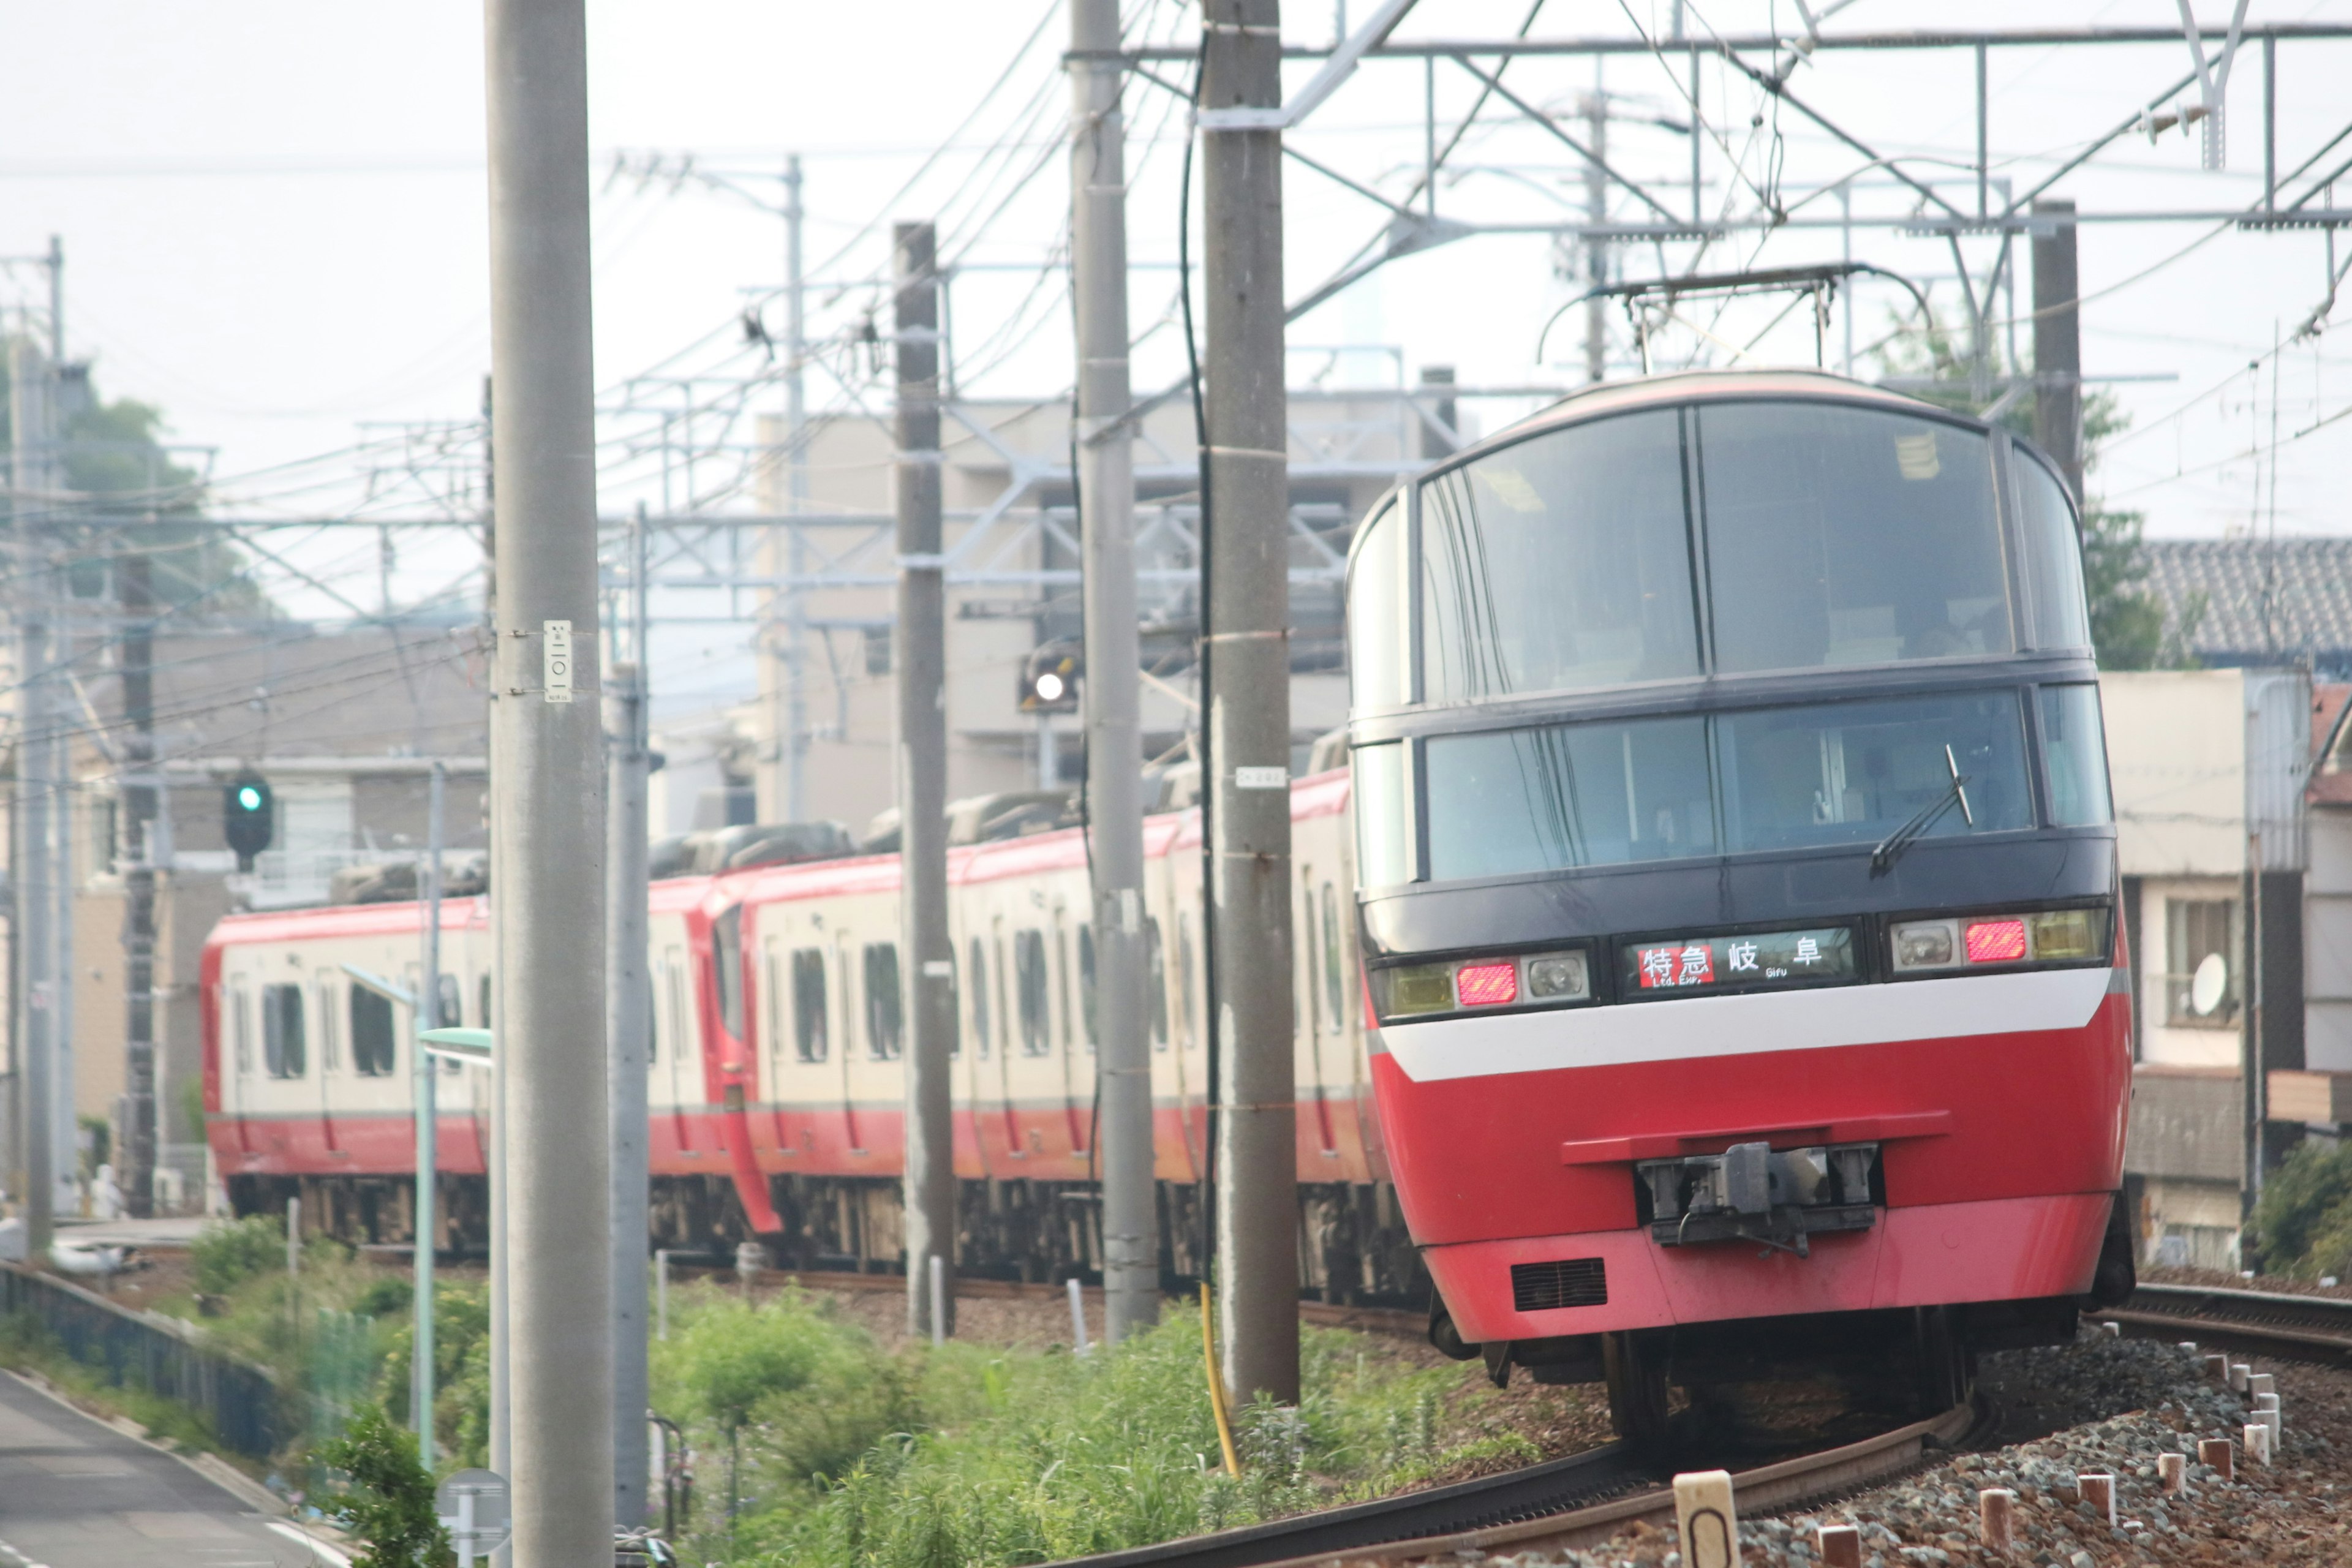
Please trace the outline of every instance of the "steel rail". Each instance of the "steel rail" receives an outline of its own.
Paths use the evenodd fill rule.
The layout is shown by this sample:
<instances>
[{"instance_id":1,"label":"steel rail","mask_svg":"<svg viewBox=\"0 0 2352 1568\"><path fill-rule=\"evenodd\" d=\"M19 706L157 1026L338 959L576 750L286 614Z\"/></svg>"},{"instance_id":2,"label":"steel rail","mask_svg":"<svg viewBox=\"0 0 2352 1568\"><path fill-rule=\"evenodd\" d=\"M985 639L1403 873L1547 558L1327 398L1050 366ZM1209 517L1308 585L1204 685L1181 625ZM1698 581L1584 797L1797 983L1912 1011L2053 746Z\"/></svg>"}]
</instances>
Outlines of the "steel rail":
<instances>
[{"instance_id":1,"label":"steel rail","mask_svg":"<svg viewBox=\"0 0 2352 1568\"><path fill-rule=\"evenodd\" d=\"M2194 1334L2201 1340L2252 1350L2287 1359L2332 1364L2352 1364L2352 1300L2219 1287L2149 1284L2139 1285L2127 1305L2089 1314L2144 1337Z\"/></svg>"},{"instance_id":2,"label":"steel rail","mask_svg":"<svg viewBox=\"0 0 2352 1568\"><path fill-rule=\"evenodd\" d=\"M1465 1554L1547 1552L1603 1541L1640 1522L1672 1521L1675 1502L1658 1468L1637 1458L1623 1444L1612 1444L1565 1458L1418 1493L1150 1546L1067 1561L1055 1568L1325 1568L1460 1561ZM1931 1449L1953 1447L1975 1426L1979 1415L1970 1405L1864 1440L1735 1474L1734 1488L1744 1512L1783 1509L1887 1479L1918 1464ZM1640 1490L1622 1496L1628 1484L1645 1483Z\"/></svg>"}]
</instances>

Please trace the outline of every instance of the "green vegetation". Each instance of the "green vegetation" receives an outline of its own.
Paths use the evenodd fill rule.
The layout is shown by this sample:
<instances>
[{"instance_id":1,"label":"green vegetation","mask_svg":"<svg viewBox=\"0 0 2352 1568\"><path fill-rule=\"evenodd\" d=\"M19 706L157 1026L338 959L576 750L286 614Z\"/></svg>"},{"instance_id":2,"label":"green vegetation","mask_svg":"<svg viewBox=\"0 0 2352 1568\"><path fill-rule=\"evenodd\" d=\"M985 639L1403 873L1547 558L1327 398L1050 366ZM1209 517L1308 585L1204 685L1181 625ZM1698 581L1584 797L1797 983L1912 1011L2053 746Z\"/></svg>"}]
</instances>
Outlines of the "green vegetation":
<instances>
[{"instance_id":1,"label":"green vegetation","mask_svg":"<svg viewBox=\"0 0 2352 1568\"><path fill-rule=\"evenodd\" d=\"M2268 1175L2251 1223L2252 1238L2259 1247L2263 1271L2303 1279L2352 1276L2352 1144L2305 1142L2294 1148L2278 1170Z\"/></svg>"},{"instance_id":2,"label":"green vegetation","mask_svg":"<svg viewBox=\"0 0 2352 1568\"><path fill-rule=\"evenodd\" d=\"M190 1249L196 1289L205 1295L225 1295L251 1279L270 1271L282 1269L285 1258L285 1225L277 1215L259 1215L204 1226L191 1243Z\"/></svg>"},{"instance_id":3,"label":"green vegetation","mask_svg":"<svg viewBox=\"0 0 2352 1568\"><path fill-rule=\"evenodd\" d=\"M215 1435L199 1414L176 1402L156 1395L135 1382L113 1384L100 1371L70 1358L64 1347L32 1313L21 1310L0 1318L0 1366L36 1374L83 1403L130 1417L146 1428L155 1439L187 1451L217 1450Z\"/></svg>"},{"instance_id":4,"label":"green vegetation","mask_svg":"<svg viewBox=\"0 0 2352 1568\"><path fill-rule=\"evenodd\" d=\"M415 1434L392 1424L381 1407L371 1404L359 1406L341 1435L320 1446L319 1460L346 1479L349 1485L320 1499L321 1508L365 1548L352 1560L354 1568L445 1568L455 1562L455 1552L436 1512L434 1481L420 1462Z\"/></svg>"}]
</instances>

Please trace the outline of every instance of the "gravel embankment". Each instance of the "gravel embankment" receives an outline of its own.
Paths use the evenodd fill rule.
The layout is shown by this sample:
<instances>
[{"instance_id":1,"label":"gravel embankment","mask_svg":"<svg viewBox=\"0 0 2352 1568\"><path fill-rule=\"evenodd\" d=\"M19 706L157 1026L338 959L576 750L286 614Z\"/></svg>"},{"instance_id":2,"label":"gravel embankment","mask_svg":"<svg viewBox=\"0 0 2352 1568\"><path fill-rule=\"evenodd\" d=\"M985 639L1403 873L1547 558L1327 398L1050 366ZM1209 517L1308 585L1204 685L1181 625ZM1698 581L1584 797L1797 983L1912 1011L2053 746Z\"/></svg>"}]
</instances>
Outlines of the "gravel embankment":
<instances>
[{"instance_id":1,"label":"gravel embankment","mask_svg":"<svg viewBox=\"0 0 2352 1568\"><path fill-rule=\"evenodd\" d=\"M2352 1453L2352 1373L2244 1357L2276 1378L2284 1418L2284 1441L2270 1468L2250 1464L2241 1441L2250 1402L2204 1376L2201 1362L2168 1344L2087 1336L2074 1346L1987 1357L1985 1383L1999 1403L2001 1391L2031 1391L2046 1411L2089 1407L2121 1412L2028 1440L1958 1455L1920 1473L1823 1509L1741 1522L1740 1540L1744 1568L1818 1568L1817 1534L1822 1524L1858 1526L1865 1568L2107 1568L2113 1564L2339 1564L2352 1562L2352 1493L2344 1459ZM1638 1526L1626 1535L1586 1551L1488 1557L1495 1568L1683 1568L1674 1531ZM1979 1541L1979 1491L1992 1487L2014 1490L2017 1541L2011 1554L1994 1554ZM2195 1463L2198 1439L2225 1436L2238 1444L2234 1479ZM2116 1526L2083 1500L2080 1477L2102 1473L2115 1476ZM2186 1493L2164 1494L2158 1457L2170 1451L2188 1456ZM2006 1418L1992 1435L1998 1442L2013 1423Z\"/></svg>"}]
</instances>

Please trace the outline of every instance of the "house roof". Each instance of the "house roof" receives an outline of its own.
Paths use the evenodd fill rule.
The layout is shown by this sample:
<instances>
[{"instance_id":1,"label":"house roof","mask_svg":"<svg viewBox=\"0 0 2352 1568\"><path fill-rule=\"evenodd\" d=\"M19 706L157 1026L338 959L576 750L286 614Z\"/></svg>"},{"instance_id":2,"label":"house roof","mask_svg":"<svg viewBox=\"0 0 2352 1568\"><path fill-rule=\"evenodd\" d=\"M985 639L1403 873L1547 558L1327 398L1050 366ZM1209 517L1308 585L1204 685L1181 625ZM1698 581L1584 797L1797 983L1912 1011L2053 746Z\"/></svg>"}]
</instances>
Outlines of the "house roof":
<instances>
[{"instance_id":1,"label":"house roof","mask_svg":"<svg viewBox=\"0 0 2352 1568\"><path fill-rule=\"evenodd\" d=\"M2306 662L2317 672L2352 672L2352 538L2243 539L2147 541L2142 547L2147 587L2162 600L2173 625L2201 594L2205 608L2188 641L2190 650L2210 666L2288 665Z\"/></svg>"}]
</instances>

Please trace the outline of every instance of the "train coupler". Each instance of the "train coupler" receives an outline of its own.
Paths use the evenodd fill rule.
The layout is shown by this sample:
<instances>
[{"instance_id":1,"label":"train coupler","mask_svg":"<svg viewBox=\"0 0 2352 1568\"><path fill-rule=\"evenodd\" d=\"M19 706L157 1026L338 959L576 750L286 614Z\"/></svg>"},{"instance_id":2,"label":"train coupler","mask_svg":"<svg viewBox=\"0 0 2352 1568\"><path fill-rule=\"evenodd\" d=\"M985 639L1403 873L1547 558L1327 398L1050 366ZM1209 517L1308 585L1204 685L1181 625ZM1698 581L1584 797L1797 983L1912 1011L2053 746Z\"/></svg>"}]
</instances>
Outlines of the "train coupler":
<instances>
[{"instance_id":1,"label":"train coupler","mask_svg":"<svg viewBox=\"0 0 2352 1568\"><path fill-rule=\"evenodd\" d=\"M1735 1144L1721 1153L1639 1162L1634 1168L1639 1205L1654 1240L1664 1247L1742 1241L1809 1258L1811 1235L1870 1229L1876 1219L1871 1180L1880 1154L1876 1143L1825 1145L1775 1152L1766 1142Z\"/></svg>"}]
</instances>

